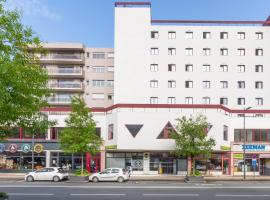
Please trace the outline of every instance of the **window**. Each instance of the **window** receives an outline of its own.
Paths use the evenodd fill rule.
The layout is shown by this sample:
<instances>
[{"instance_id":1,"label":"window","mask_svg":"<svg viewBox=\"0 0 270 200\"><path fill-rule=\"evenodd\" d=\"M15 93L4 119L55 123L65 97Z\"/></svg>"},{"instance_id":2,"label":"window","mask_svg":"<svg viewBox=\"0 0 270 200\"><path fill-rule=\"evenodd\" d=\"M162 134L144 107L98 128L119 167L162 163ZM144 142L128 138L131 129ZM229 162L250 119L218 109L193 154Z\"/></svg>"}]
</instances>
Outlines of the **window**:
<instances>
[{"instance_id":1,"label":"window","mask_svg":"<svg viewBox=\"0 0 270 200\"><path fill-rule=\"evenodd\" d=\"M263 72L263 65L255 65L255 72Z\"/></svg>"},{"instance_id":2,"label":"window","mask_svg":"<svg viewBox=\"0 0 270 200\"><path fill-rule=\"evenodd\" d=\"M150 54L153 55L158 55L159 53L159 52L158 48L151 48L151 50Z\"/></svg>"},{"instance_id":3,"label":"window","mask_svg":"<svg viewBox=\"0 0 270 200\"><path fill-rule=\"evenodd\" d=\"M108 52L107 54L107 58L110 59L114 58L114 52Z\"/></svg>"},{"instance_id":4,"label":"window","mask_svg":"<svg viewBox=\"0 0 270 200\"><path fill-rule=\"evenodd\" d=\"M185 81L185 88L193 88L193 81Z\"/></svg>"},{"instance_id":5,"label":"window","mask_svg":"<svg viewBox=\"0 0 270 200\"><path fill-rule=\"evenodd\" d=\"M210 72L210 65L203 65L203 72Z\"/></svg>"},{"instance_id":6,"label":"window","mask_svg":"<svg viewBox=\"0 0 270 200\"><path fill-rule=\"evenodd\" d=\"M113 87L114 85L114 80L107 80L107 86L109 87Z\"/></svg>"},{"instance_id":7,"label":"window","mask_svg":"<svg viewBox=\"0 0 270 200\"><path fill-rule=\"evenodd\" d=\"M258 56L263 56L263 49L255 49L255 55Z\"/></svg>"},{"instance_id":8,"label":"window","mask_svg":"<svg viewBox=\"0 0 270 200\"><path fill-rule=\"evenodd\" d=\"M239 48L238 51L238 55L241 56L245 56L245 49L243 48Z\"/></svg>"},{"instance_id":9,"label":"window","mask_svg":"<svg viewBox=\"0 0 270 200\"><path fill-rule=\"evenodd\" d=\"M203 32L203 39L210 39L211 35L210 32Z\"/></svg>"},{"instance_id":10,"label":"window","mask_svg":"<svg viewBox=\"0 0 270 200\"><path fill-rule=\"evenodd\" d=\"M157 31L151 31L151 38L154 39L158 39L159 35L159 32Z\"/></svg>"},{"instance_id":11,"label":"window","mask_svg":"<svg viewBox=\"0 0 270 200\"><path fill-rule=\"evenodd\" d=\"M220 104L223 105L228 105L228 98L224 97L223 97L221 98L220 99Z\"/></svg>"},{"instance_id":12,"label":"window","mask_svg":"<svg viewBox=\"0 0 270 200\"><path fill-rule=\"evenodd\" d=\"M224 141L228 141L228 126L224 125L223 128L223 139Z\"/></svg>"},{"instance_id":13,"label":"window","mask_svg":"<svg viewBox=\"0 0 270 200\"><path fill-rule=\"evenodd\" d=\"M245 65L238 65L237 67L238 69L239 74L240 73L244 73L245 71Z\"/></svg>"},{"instance_id":14,"label":"window","mask_svg":"<svg viewBox=\"0 0 270 200\"><path fill-rule=\"evenodd\" d=\"M189 31L187 31L185 35L186 37L186 39L193 39L193 32Z\"/></svg>"},{"instance_id":15,"label":"window","mask_svg":"<svg viewBox=\"0 0 270 200\"><path fill-rule=\"evenodd\" d=\"M105 59L105 53L103 52L93 52L92 54L92 58L95 59Z\"/></svg>"},{"instance_id":16,"label":"window","mask_svg":"<svg viewBox=\"0 0 270 200\"><path fill-rule=\"evenodd\" d=\"M228 32L221 32L220 35L220 39L228 39Z\"/></svg>"},{"instance_id":17,"label":"window","mask_svg":"<svg viewBox=\"0 0 270 200\"><path fill-rule=\"evenodd\" d=\"M188 72L193 72L193 65L191 64L186 64L185 67L185 71Z\"/></svg>"},{"instance_id":18,"label":"window","mask_svg":"<svg viewBox=\"0 0 270 200\"><path fill-rule=\"evenodd\" d=\"M239 89L244 89L245 87L245 81L238 81L237 84Z\"/></svg>"},{"instance_id":19,"label":"window","mask_svg":"<svg viewBox=\"0 0 270 200\"><path fill-rule=\"evenodd\" d=\"M245 105L245 98L238 98L237 100L237 104L240 105Z\"/></svg>"},{"instance_id":20,"label":"window","mask_svg":"<svg viewBox=\"0 0 270 200\"><path fill-rule=\"evenodd\" d=\"M211 51L210 48L203 48L203 55L206 56L210 56Z\"/></svg>"},{"instance_id":21,"label":"window","mask_svg":"<svg viewBox=\"0 0 270 200\"><path fill-rule=\"evenodd\" d=\"M107 69L108 72L114 72L114 67L112 66L108 66Z\"/></svg>"},{"instance_id":22,"label":"window","mask_svg":"<svg viewBox=\"0 0 270 200\"><path fill-rule=\"evenodd\" d=\"M114 128L113 124L109 124L108 127L108 140L112 140L114 137L114 135L113 126Z\"/></svg>"},{"instance_id":23,"label":"window","mask_svg":"<svg viewBox=\"0 0 270 200\"><path fill-rule=\"evenodd\" d=\"M185 97L185 104L193 104L193 97Z\"/></svg>"},{"instance_id":24,"label":"window","mask_svg":"<svg viewBox=\"0 0 270 200\"><path fill-rule=\"evenodd\" d=\"M204 97L202 98L203 102L201 103L206 104L210 104L210 97Z\"/></svg>"},{"instance_id":25,"label":"window","mask_svg":"<svg viewBox=\"0 0 270 200\"><path fill-rule=\"evenodd\" d=\"M174 31L169 31L168 34L168 38L171 39L175 39L176 37L176 32Z\"/></svg>"},{"instance_id":26,"label":"window","mask_svg":"<svg viewBox=\"0 0 270 200\"><path fill-rule=\"evenodd\" d=\"M176 81L172 80L169 80L168 83L168 88L175 88L176 86Z\"/></svg>"},{"instance_id":27,"label":"window","mask_svg":"<svg viewBox=\"0 0 270 200\"><path fill-rule=\"evenodd\" d=\"M150 71L153 72L157 72L158 70L158 64L151 64L150 67Z\"/></svg>"},{"instance_id":28,"label":"window","mask_svg":"<svg viewBox=\"0 0 270 200\"><path fill-rule=\"evenodd\" d=\"M261 32L256 32L255 35L257 40L262 40L263 38L263 33Z\"/></svg>"},{"instance_id":29,"label":"window","mask_svg":"<svg viewBox=\"0 0 270 200\"><path fill-rule=\"evenodd\" d=\"M225 89L223 88L228 88L228 81L220 81L221 87L221 88Z\"/></svg>"},{"instance_id":30,"label":"window","mask_svg":"<svg viewBox=\"0 0 270 200\"><path fill-rule=\"evenodd\" d=\"M103 80L92 80L92 86L101 87L103 87L105 85L105 81Z\"/></svg>"},{"instance_id":31,"label":"window","mask_svg":"<svg viewBox=\"0 0 270 200\"><path fill-rule=\"evenodd\" d=\"M174 97L168 97L167 103L170 104L176 104L176 98Z\"/></svg>"},{"instance_id":32,"label":"window","mask_svg":"<svg viewBox=\"0 0 270 200\"><path fill-rule=\"evenodd\" d=\"M255 102L257 106L262 106L263 104L263 98L255 98Z\"/></svg>"},{"instance_id":33,"label":"window","mask_svg":"<svg viewBox=\"0 0 270 200\"><path fill-rule=\"evenodd\" d=\"M228 56L228 49L226 48L221 48L220 51L220 55L223 56Z\"/></svg>"},{"instance_id":34,"label":"window","mask_svg":"<svg viewBox=\"0 0 270 200\"><path fill-rule=\"evenodd\" d=\"M258 89L263 89L263 82L261 81L256 81L255 84L255 88Z\"/></svg>"},{"instance_id":35,"label":"window","mask_svg":"<svg viewBox=\"0 0 270 200\"><path fill-rule=\"evenodd\" d=\"M108 96L108 100L113 100L114 99L114 95L112 94L108 94L107 98Z\"/></svg>"},{"instance_id":36,"label":"window","mask_svg":"<svg viewBox=\"0 0 270 200\"><path fill-rule=\"evenodd\" d=\"M102 93L93 93L92 95L92 99L95 100L103 100L104 98L104 94Z\"/></svg>"},{"instance_id":37,"label":"window","mask_svg":"<svg viewBox=\"0 0 270 200\"><path fill-rule=\"evenodd\" d=\"M210 87L210 81L203 81L203 88L205 89L209 89Z\"/></svg>"},{"instance_id":38,"label":"window","mask_svg":"<svg viewBox=\"0 0 270 200\"><path fill-rule=\"evenodd\" d=\"M170 72L175 71L176 71L176 65L174 64L168 64L168 71L172 71Z\"/></svg>"},{"instance_id":39,"label":"window","mask_svg":"<svg viewBox=\"0 0 270 200\"><path fill-rule=\"evenodd\" d=\"M158 104L158 97L150 97L150 104Z\"/></svg>"},{"instance_id":40,"label":"window","mask_svg":"<svg viewBox=\"0 0 270 200\"><path fill-rule=\"evenodd\" d=\"M168 55L176 55L176 49L174 48L168 48Z\"/></svg>"},{"instance_id":41,"label":"window","mask_svg":"<svg viewBox=\"0 0 270 200\"><path fill-rule=\"evenodd\" d=\"M90 53L88 51L86 54L87 59L88 58L90 57Z\"/></svg>"},{"instance_id":42,"label":"window","mask_svg":"<svg viewBox=\"0 0 270 200\"><path fill-rule=\"evenodd\" d=\"M105 71L105 67L103 66L93 66L92 69L94 73L104 73Z\"/></svg>"},{"instance_id":43,"label":"window","mask_svg":"<svg viewBox=\"0 0 270 200\"><path fill-rule=\"evenodd\" d=\"M187 56L192 56L193 54L193 48L187 48L186 47L185 52Z\"/></svg>"},{"instance_id":44,"label":"window","mask_svg":"<svg viewBox=\"0 0 270 200\"><path fill-rule=\"evenodd\" d=\"M245 32L238 32L237 35L239 40L244 40L245 38Z\"/></svg>"},{"instance_id":45,"label":"window","mask_svg":"<svg viewBox=\"0 0 270 200\"><path fill-rule=\"evenodd\" d=\"M220 72L228 72L228 65L220 65Z\"/></svg>"},{"instance_id":46,"label":"window","mask_svg":"<svg viewBox=\"0 0 270 200\"><path fill-rule=\"evenodd\" d=\"M150 83L150 88L157 88L158 86L158 81L156 80L151 80Z\"/></svg>"}]
</instances>

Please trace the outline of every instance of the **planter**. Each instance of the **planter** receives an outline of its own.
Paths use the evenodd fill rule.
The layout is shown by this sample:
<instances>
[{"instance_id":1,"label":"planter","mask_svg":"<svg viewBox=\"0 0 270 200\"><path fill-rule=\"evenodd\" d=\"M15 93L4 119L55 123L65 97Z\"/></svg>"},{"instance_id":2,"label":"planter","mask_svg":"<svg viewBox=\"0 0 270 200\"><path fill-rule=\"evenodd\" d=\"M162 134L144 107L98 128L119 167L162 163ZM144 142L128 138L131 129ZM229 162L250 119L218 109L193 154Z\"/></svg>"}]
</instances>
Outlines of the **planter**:
<instances>
[{"instance_id":1,"label":"planter","mask_svg":"<svg viewBox=\"0 0 270 200\"><path fill-rule=\"evenodd\" d=\"M185 181L187 183L205 183L204 177L202 176L186 176Z\"/></svg>"}]
</instances>

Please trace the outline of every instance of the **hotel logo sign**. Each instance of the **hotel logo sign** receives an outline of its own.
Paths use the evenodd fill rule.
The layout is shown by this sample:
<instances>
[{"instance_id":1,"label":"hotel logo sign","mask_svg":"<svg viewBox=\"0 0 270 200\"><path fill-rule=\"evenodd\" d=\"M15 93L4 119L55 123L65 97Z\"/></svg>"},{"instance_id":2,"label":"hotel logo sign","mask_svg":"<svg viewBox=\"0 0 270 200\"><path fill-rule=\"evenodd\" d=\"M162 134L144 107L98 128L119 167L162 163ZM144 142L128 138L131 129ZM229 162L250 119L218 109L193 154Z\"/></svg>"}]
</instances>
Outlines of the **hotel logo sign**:
<instances>
[{"instance_id":1,"label":"hotel logo sign","mask_svg":"<svg viewBox=\"0 0 270 200\"><path fill-rule=\"evenodd\" d=\"M21 147L22 152L25 153L29 153L31 149L30 145L28 144L23 144Z\"/></svg>"},{"instance_id":2,"label":"hotel logo sign","mask_svg":"<svg viewBox=\"0 0 270 200\"><path fill-rule=\"evenodd\" d=\"M39 144L36 144L34 147L34 152L39 153L43 152L43 145Z\"/></svg>"},{"instance_id":3,"label":"hotel logo sign","mask_svg":"<svg viewBox=\"0 0 270 200\"><path fill-rule=\"evenodd\" d=\"M8 148L10 153L16 153L18 149L18 146L15 144L10 144Z\"/></svg>"}]
</instances>

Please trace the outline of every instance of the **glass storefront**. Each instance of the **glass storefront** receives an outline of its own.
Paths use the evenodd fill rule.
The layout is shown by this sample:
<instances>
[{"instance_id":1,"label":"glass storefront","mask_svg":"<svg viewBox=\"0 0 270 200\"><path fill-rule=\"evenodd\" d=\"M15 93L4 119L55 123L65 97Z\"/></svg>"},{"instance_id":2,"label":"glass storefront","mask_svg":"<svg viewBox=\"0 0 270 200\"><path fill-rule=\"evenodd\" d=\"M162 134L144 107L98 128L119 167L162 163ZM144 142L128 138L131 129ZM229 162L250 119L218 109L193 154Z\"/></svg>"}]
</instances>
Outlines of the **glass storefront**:
<instances>
[{"instance_id":1,"label":"glass storefront","mask_svg":"<svg viewBox=\"0 0 270 200\"><path fill-rule=\"evenodd\" d=\"M51 152L51 166L54 167L62 167L67 169L68 170L73 170L80 169L81 167L81 160L82 162L81 155L79 154L68 154L61 152ZM84 164L85 162L85 155L84 157Z\"/></svg>"},{"instance_id":2,"label":"glass storefront","mask_svg":"<svg viewBox=\"0 0 270 200\"><path fill-rule=\"evenodd\" d=\"M258 172L259 170L259 155L257 154L246 154L245 165L245 171L248 172ZM243 154L234 154L234 172L244 172L244 163Z\"/></svg>"}]
</instances>

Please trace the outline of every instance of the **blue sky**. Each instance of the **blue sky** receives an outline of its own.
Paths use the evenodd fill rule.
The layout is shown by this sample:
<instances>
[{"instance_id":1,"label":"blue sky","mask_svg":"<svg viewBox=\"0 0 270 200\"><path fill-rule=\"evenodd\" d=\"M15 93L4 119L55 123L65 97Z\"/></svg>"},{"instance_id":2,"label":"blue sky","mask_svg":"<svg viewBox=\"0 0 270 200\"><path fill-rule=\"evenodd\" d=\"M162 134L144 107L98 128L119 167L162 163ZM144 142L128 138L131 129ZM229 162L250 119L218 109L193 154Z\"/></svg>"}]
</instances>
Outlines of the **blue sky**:
<instances>
[{"instance_id":1,"label":"blue sky","mask_svg":"<svg viewBox=\"0 0 270 200\"><path fill-rule=\"evenodd\" d=\"M15 7L23 11L23 23L32 27L37 34L43 41L52 42L80 42L90 47L113 47L114 17L114 4L115 0L7 0L7 5L11 10ZM152 6L152 19L179 19L194 20L198 19L205 20L265 20L270 14L270 0L151 0Z\"/></svg>"}]
</instances>

